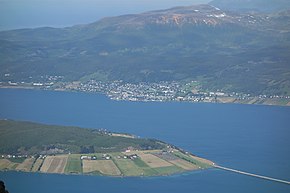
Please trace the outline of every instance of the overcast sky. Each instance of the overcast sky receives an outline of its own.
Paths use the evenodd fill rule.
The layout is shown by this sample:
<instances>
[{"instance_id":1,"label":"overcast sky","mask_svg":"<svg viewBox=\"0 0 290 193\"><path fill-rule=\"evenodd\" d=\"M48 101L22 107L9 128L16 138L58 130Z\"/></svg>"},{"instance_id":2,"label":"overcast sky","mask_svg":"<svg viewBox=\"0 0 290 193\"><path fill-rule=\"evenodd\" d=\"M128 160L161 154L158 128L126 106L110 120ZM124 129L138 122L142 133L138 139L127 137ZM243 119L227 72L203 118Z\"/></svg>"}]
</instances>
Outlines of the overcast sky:
<instances>
[{"instance_id":1,"label":"overcast sky","mask_svg":"<svg viewBox=\"0 0 290 193\"><path fill-rule=\"evenodd\" d=\"M179 6L191 5L205 3L209 2L211 0L0 0L0 30L47 26L58 27L69 26L77 24L83 24L93 22L107 16L115 16L130 13L138 13L150 10L170 8L170 7Z\"/></svg>"}]
</instances>

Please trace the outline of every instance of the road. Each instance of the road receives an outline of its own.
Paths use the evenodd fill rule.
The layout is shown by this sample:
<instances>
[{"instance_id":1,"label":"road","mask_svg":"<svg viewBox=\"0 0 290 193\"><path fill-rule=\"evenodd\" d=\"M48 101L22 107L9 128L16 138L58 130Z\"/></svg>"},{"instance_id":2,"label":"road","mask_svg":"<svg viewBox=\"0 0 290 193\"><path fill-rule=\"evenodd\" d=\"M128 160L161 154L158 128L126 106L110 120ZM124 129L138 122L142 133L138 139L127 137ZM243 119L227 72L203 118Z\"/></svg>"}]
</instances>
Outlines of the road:
<instances>
[{"instance_id":1,"label":"road","mask_svg":"<svg viewBox=\"0 0 290 193\"><path fill-rule=\"evenodd\" d=\"M237 173L245 175L254 177L263 179L277 182L286 184L290 185L290 182L285 180L278 179L269 177L256 174L246 172L233 169L229 168L216 165L214 165L214 167L220 169L228 171Z\"/></svg>"}]
</instances>

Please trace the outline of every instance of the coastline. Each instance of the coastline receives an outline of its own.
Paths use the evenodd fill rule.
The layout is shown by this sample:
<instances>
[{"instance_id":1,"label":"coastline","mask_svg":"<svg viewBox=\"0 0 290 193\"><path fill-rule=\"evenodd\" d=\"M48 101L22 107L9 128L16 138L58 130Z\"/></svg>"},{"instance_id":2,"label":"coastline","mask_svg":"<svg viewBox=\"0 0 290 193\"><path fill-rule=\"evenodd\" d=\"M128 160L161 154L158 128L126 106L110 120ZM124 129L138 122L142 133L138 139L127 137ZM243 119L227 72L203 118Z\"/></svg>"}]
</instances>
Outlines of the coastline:
<instances>
[{"instance_id":1,"label":"coastline","mask_svg":"<svg viewBox=\"0 0 290 193\"><path fill-rule=\"evenodd\" d=\"M50 91L59 92L69 92L82 93L97 94L101 94L105 96L111 100L118 101L142 102L179 102L200 103L204 103L225 104L231 104L252 105L273 106L290 107L290 97L283 105L281 101L286 99L278 99L276 98L272 99L268 99L263 102L259 101L258 97L254 97L250 99L246 100L243 100L232 98L230 100L218 98L214 101L201 101L181 100L133 100L127 99L129 100L123 99L117 99L110 96L106 93L99 91L90 92L88 91L84 91L73 89L65 89L55 88L57 89L51 88L45 88L33 86L4 86L0 85L0 89L13 89L34 90Z\"/></svg>"},{"instance_id":2,"label":"coastline","mask_svg":"<svg viewBox=\"0 0 290 193\"><path fill-rule=\"evenodd\" d=\"M47 174L70 175L102 176L107 177L125 178L130 177L157 177L179 175L193 171L206 170L214 167L214 163L212 161L189 154L184 154L175 148L175 153L169 154L160 153L165 152L164 150L136 151L131 155L137 155L137 157L133 159L125 158L125 160L119 156L118 157L113 157L120 153L109 153L110 159L104 160L99 158L95 160L79 159L81 168L81 171L75 171L75 167L70 169L70 156L74 156L82 157L81 154L63 154L50 156L46 156L43 158L35 158L31 165L27 164L26 160L33 158L29 157L27 158L21 163L17 163L2 157L0 160L0 172L17 172L32 173ZM59 163L59 157L66 157L66 161L65 165L52 163ZM39 159L43 159L41 164L37 170L33 170L34 166ZM95 165L88 167L92 170L89 172L84 169L87 167L88 162ZM116 173L112 167L115 166L120 173ZM169 160L163 157L158 156L172 156ZM123 155L129 155L128 153L122 152ZM124 160L127 166L123 166ZM150 154L150 158L145 158ZM173 155L175 160L171 160ZM103 168L107 168L104 173ZM178 154L183 156L174 156ZM97 153L90 155L96 155ZM127 167L129 163L130 167ZM63 168L60 171L59 168Z\"/></svg>"},{"instance_id":3,"label":"coastline","mask_svg":"<svg viewBox=\"0 0 290 193\"><path fill-rule=\"evenodd\" d=\"M160 140L145 138L139 138L133 135L126 133L117 133L111 132L105 129L88 129L76 127L68 127L53 125L46 125L37 123L20 121L6 120L0 120L0 135L6 135L1 141L0 170L12 170L30 172L52 173L65 174L81 174L111 176L160 176L213 167L213 162L196 156L177 147ZM18 144L18 138L21 134L22 141ZM13 144L9 143L14 140Z\"/></svg>"},{"instance_id":4,"label":"coastline","mask_svg":"<svg viewBox=\"0 0 290 193\"><path fill-rule=\"evenodd\" d=\"M65 173L61 174L62 173L53 173L35 172L20 171L14 170L0 170L0 176L2 172L4 174L6 173L10 173L29 174L43 175L47 175L54 176L52 175L61 176L82 176L107 178L120 179L130 179L134 178L147 179L161 178L174 177L185 176L190 175L195 173L204 172L212 170L217 170L217 168L213 167L209 168L196 170L186 171L185 171L177 173L164 175L160 175L144 176L116 176L102 175L86 174L82 174L68 173L70 174Z\"/></svg>"}]
</instances>

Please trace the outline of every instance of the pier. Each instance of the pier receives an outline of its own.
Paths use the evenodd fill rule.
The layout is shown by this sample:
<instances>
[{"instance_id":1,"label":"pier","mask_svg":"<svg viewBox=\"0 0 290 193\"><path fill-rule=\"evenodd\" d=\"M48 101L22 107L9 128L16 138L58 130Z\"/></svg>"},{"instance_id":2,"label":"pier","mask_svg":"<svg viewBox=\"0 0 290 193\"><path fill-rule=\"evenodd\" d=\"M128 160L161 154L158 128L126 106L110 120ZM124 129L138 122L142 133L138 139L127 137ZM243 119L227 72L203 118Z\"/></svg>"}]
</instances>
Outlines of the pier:
<instances>
[{"instance_id":1,"label":"pier","mask_svg":"<svg viewBox=\"0 0 290 193\"><path fill-rule=\"evenodd\" d=\"M214 165L214 167L220 169L236 173L245 175L253 177L262 179L272 181L281 183L290 185L290 182L288 181L274 178L260 175L246 172L233 169L229 168L216 165Z\"/></svg>"}]
</instances>

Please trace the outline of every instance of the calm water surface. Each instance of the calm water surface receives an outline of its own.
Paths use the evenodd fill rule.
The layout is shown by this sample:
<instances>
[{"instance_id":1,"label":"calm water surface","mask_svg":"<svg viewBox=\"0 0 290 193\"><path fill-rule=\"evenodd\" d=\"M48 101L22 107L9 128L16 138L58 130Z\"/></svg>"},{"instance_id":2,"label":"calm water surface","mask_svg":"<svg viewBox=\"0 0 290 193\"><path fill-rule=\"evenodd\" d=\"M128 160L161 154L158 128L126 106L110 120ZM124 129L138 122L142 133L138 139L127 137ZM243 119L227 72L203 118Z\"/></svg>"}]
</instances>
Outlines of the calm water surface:
<instances>
[{"instance_id":1,"label":"calm water surface","mask_svg":"<svg viewBox=\"0 0 290 193\"><path fill-rule=\"evenodd\" d=\"M213 161L221 165L290 181L290 139L290 107L225 104L202 104L167 102L127 102L113 101L102 95L82 93L24 90L0 89L0 118L40 122L49 124L70 125L92 128L106 128L112 131L130 133L144 137L157 138L173 144ZM4 180L10 193L54 192L59 193L67 192L74 193L107 192L111 193L122 192L136 192L141 193L156 192L160 193L181 191L205 193L216 192L235 192L239 193L254 192L273 193L271 192L290 193L290 186L214 169L203 171L198 171L167 177L139 178L117 178L90 176L79 176L36 174L16 172L0 172L0 179Z\"/></svg>"}]
</instances>

